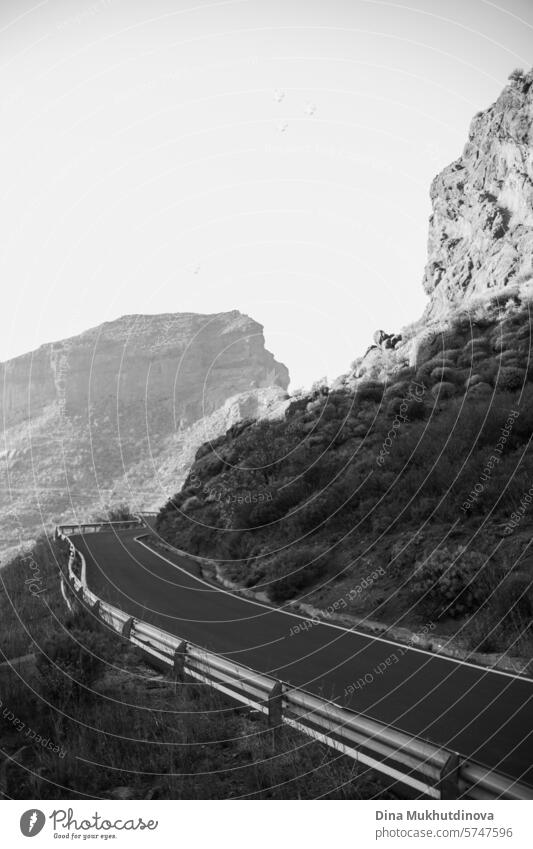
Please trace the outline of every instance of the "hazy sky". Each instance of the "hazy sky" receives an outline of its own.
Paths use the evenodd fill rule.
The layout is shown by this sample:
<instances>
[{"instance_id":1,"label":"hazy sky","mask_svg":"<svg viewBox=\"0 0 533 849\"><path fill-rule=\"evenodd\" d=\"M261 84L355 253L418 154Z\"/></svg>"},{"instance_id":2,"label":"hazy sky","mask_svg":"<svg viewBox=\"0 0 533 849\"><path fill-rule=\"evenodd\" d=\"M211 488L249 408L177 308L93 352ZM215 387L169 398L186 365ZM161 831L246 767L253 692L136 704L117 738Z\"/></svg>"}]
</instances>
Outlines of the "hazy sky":
<instances>
[{"instance_id":1,"label":"hazy sky","mask_svg":"<svg viewBox=\"0 0 533 849\"><path fill-rule=\"evenodd\" d=\"M334 379L369 343L376 327L392 331L420 316L425 303L421 280L425 261L430 179L461 152L473 113L493 102L513 68L533 65L533 9L530 0L407 0L403 3L362 0L239 0L228 2L183 0L2 0L0 7L0 104L2 124L0 249L3 291L0 336L1 360L125 314L190 311L210 313L238 308L264 323L268 347L290 367L293 388L325 375Z\"/></svg>"}]
</instances>

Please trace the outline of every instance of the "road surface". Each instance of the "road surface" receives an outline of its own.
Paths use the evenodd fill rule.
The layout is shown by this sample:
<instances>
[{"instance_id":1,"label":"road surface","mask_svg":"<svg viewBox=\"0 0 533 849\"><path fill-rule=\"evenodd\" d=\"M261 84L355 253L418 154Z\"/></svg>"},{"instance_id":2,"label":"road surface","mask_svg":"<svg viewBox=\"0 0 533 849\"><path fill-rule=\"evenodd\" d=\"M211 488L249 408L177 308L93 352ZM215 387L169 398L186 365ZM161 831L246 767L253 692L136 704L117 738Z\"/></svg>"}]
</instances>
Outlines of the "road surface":
<instances>
[{"instance_id":1,"label":"road surface","mask_svg":"<svg viewBox=\"0 0 533 849\"><path fill-rule=\"evenodd\" d=\"M247 666L366 715L449 748L533 786L533 681L476 667L375 637L325 624L316 624L292 614L252 602L202 581L194 560L166 551L150 551L134 539L143 531L137 529L123 532L105 532L72 537L74 544L86 557L88 587L100 597L133 616L145 620L184 639Z\"/></svg>"}]
</instances>

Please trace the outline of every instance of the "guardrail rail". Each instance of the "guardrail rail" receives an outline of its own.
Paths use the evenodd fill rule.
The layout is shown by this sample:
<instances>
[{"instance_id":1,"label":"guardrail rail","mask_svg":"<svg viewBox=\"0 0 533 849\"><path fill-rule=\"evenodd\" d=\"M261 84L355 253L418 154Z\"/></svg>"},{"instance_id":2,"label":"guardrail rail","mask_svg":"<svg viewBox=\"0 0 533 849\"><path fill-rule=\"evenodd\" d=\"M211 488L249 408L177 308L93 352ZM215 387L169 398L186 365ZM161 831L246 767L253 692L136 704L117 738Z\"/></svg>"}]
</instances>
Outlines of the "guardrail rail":
<instances>
[{"instance_id":1,"label":"guardrail rail","mask_svg":"<svg viewBox=\"0 0 533 849\"><path fill-rule=\"evenodd\" d=\"M74 610L68 587L83 604L89 606L102 621L136 646L159 667L168 668L175 680L182 680L186 676L204 682L234 699L265 714L275 735L286 724L361 763L434 799L533 799L533 788L463 757L457 753L347 709L215 654L127 614L96 596L87 585L85 559L70 540L70 535L117 530L143 526L142 516L135 520L120 522L106 522L57 526L56 536L68 542L70 548L67 575L61 574L61 589L63 597L70 610Z\"/></svg>"}]
</instances>

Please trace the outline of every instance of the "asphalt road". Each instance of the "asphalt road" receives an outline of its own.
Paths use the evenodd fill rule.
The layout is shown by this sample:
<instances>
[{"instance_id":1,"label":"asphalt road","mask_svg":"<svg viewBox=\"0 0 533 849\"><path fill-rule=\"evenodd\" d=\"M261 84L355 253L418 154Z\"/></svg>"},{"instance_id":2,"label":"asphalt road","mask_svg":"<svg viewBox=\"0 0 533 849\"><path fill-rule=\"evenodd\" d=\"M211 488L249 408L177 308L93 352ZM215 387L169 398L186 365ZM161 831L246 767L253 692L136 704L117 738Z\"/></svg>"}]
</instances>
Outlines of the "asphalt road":
<instances>
[{"instance_id":1,"label":"asphalt road","mask_svg":"<svg viewBox=\"0 0 533 849\"><path fill-rule=\"evenodd\" d=\"M533 682L480 668L402 646L397 643L324 624L311 624L302 628L303 618L260 605L200 581L198 568L192 560L165 551L160 554L146 549L133 539L143 531L100 533L71 537L86 559L88 585L93 592L129 613L196 644L259 671L275 677L398 728L450 748L533 786ZM162 558L170 558L181 570Z\"/></svg>"}]
</instances>

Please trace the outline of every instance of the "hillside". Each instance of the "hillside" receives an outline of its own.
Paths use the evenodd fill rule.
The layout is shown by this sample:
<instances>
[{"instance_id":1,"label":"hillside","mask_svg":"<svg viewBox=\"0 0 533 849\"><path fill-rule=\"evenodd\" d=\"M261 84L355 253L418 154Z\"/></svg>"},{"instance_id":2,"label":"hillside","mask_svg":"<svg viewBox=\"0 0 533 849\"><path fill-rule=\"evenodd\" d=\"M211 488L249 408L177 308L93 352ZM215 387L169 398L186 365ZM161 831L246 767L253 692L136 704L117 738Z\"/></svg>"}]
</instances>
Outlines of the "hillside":
<instances>
[{"instance_id":1,"label":"hillside","mask_svg":"<svg viewBox=\"0 0 533 849\"><path fill-rule=\"evenodd\" d=\"M250 798L267 799L318 798L403 798L407 793L371 770L289 728L283 728L274 756L272 737L261 715L192 680L178 688L170 676L154 671L136 649L107 628L88 611L68 612L57 579L58 568L65 569L69 551L64 542L41 536L32 549L16 556L2 571L5 592L0 596L0 638L4 657L12 662L0 664L0 744L3 755L0 771L0 792L5 799L210 799Z\"/></svg>"},{"instance_id":2,"label":"hillside","mask_svg":"<svg viewBox=\"0 0 533 849\"><path fill-rule=\"evenodd\" d=\"M2 364L4 443L0 458L2 536L0 542L3 551L36 537L42 528L60 520L83 519L113 502L126 501L133 507L155 508L165 498L169 485L183 478L200 443L221 433L244 416L270 414L284 399L289 380L287 369L265 349L262 325L236 311L212 315L178 314L126 316Z\"/></svg>"},{"instance_id":3,"label":"hillside","mask_svg":"<svg viewBox=\"0 0 533 849\"><path fill-rule=\"evenodd\" d=\"M311 394L293 399L281 421L249 422L202 446L186 483L159 513L158 528L163 538L182 549L218 561L220 575L282 603L296 599L327 609L415 629L430 627L454 636L468 649L531 654L533 553L531 543L533 461L529 442L533 431L533 369L530 363L533 223L533 73L515 72L497 103L475 117L463 155L434 180L431 193L433 203L424 286L431 298L423 318L396 335L377 331L373 344L333 386L317 387Z\"/></svg>"}]
</instances>

